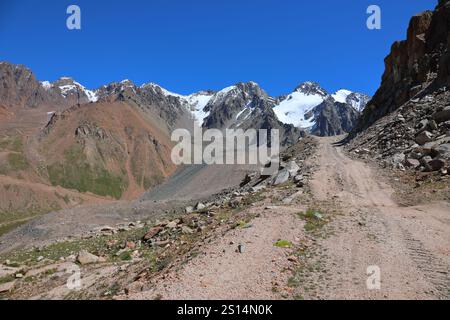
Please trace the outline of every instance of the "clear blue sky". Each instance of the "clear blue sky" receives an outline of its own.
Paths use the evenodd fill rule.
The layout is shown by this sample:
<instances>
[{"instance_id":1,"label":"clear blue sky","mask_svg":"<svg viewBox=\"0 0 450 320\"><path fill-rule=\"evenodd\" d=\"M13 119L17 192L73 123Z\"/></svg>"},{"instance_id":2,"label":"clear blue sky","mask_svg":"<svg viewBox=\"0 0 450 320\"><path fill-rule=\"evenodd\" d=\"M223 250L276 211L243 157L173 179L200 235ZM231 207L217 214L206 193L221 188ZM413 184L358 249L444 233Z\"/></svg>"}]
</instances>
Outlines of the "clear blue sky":
<instances>
[{"instance_id":1,"label":"clear blue sky","mask_svg":"<svg viewBox=\"0 0 450 320\"><path fill-rule=\"evenodd\" d=\"M0 59L26 65L32 69L40 80L55 80L62 76L71 76L89 88L96 88L103 84L128 78L139 84L146 82L156 82L170 90L185 94L204 89L220 89L240 81L256 81L273 96L288 93L300 83L307 80L317 81L330 92L342 88L373 94L379 85L384 66L383 61L393 41L405 38L409 19L413 14L436 7L437 0L225 0L69 0L0 0ZM82 31L69 31L66 27L66 7L71 4L80 5L82 12ZM382 10L382 30L374 31L366 29L366 9L371 4L378 4Z\"/></svg>"}]
</instances>

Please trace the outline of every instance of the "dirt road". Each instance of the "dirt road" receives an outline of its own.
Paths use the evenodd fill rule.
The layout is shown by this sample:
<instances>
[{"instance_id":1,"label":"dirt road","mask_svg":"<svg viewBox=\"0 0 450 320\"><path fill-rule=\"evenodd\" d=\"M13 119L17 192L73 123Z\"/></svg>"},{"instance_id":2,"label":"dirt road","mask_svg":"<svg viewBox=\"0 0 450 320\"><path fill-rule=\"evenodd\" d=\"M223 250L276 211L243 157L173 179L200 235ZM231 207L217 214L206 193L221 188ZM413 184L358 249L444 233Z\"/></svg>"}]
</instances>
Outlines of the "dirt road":
<instances>
[{"instance_id":1,"label":"dirt road","mask_svg":"<svg viewBox=\"0 0 450 320\"><path fill-rule=\"evenodd\" d=\"M435 203L414 207L401 207L392 200L393 189L381 180L375 171L362 162L353 160L344 155L342 147L335 143L336 139L329 138L321 140L319 151L320 167L311 184L314 196L320 201L336 197L344 214L333 222L334 234L322 243L327 253L325 262L329 269L330 278L319 294L321 297L343 299L393 299L450 298L450 203ZM380 269L381 290L367 290L368 275L366 269L371 267L375 267Z\"/></svg>"},{"instance_id":2,"label":"dirt road","mask_svg":"<svg viewBox=\"0 0 450 320\"><path fill-rule=\"evenodd\" d=\"M305 258L321 262L324 276L312 275L299 285L302 297L309 299L441 299L450 298L450 203L436 203L415 207L401 207L392 200L393 189L377 176L376 171L365 164L347 157L340 146L334 143L337 139L320 139L318 154L314 161L318 167L311 182L312 197L317 205L333 200L340 214L333 217L329 226L330 234L324 238L313 239L320 255ZM290 205L276 207L266 210L267 202L251 209L261 213L260 217L254 220L251 228L235 230L204 246L198 256L174 271L157 280L151 290L129 296L133 299L153 299L158 296L167 299L275 299L293 297L287 284L294 268L289 258L290 250L276 248L273 243L281 238L296 244L309 242L309 236L305 230L304 222L295 215L306 208L300 202ZM368 267L380 273L373 276L368 288ZM234 252L238 244L245 244L246 250L242 253ZM315 288L306 292L301 286Z\"/></svg>"}]
</instances>

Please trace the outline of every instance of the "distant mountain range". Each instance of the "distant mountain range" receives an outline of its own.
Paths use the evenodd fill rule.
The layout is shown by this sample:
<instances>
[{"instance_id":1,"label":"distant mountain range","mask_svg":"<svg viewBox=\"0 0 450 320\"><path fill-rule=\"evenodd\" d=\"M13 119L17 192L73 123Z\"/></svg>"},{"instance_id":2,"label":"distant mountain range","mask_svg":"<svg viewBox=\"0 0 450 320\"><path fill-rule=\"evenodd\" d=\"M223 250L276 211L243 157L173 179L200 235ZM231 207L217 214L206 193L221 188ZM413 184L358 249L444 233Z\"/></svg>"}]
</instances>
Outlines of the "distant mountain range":
<instances>
[{"instance_id":1,"label":"distant mountain range","mask_svg":"<svg viewBox=\"0 0 450 320\"><path fill-rule=\"evenodd\" d=\"M42 104L48 107L54 106L57 111L76 104L86 104L106 100L112 95L126 96L131 99L145 103L157 103L164 113L170 114L170 110L163 110L174 108L180 111L183 107L196 123L206 128L234 128L249 127L256 122L256 118L265 117L278 126L291 125L296 128L303 129L322 136L338 134L350 131L359 115L364 109L370 97L364 94L343 90L330 94L318 84L313 82L305 82L300 85L290 94L279 97L271 97L255 82L241 83L225 88L217 92L209 90L187 95L182 95L171 92L154 83L137 86L129 80L108 84L96 90L90 90L69 77L63 77L56 81L51 83L47 81L37 82L32 77L32 72L23 66L14 65L3 62L0 65L0 79L5 85L0 90L2 104L14 106L21 105L32 107L37 107Z\"/></svg>"},{"instance_id":2,"label":"distant mountain range","mask_svg":"<svg viewBox=\"0 0 450 320\"><path fill-rule=\"evenodd\" d=\"M336 135L351 131L369 99L366 95L344 90L329 95L318 83L306 82L297 87L292 93L279 97L271 97L255 82L241 83L216 91L208 90L186 95L171 92L154 83L138 86L129 80L111 83L92 91L68 76L54 82L38 81L31 70L24 66L0 62L0 132L6 136L4 146L15 139L21 143L20 150L4 149L0 160L0 173L16 178L62 187L83 193L90 192L101 196L122 199L131 199L159 184L176 170L170 158L172 143L170 136L173 129L184 128L191 130L196 126L220 129L279 129L282 145L292 145L307 132L321 136ZM13 155L20 155L24 165L14 170L8 159Z\"/></svg>"}]
</instances>

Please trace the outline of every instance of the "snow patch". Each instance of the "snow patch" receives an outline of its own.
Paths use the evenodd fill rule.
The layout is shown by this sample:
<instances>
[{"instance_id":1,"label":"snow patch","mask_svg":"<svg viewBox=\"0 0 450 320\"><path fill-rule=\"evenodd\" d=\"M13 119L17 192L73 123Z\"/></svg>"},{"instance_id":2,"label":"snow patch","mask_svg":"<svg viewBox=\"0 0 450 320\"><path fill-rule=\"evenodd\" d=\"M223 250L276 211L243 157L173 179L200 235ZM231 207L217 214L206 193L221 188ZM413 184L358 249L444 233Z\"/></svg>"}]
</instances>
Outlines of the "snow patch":
<instances>
[{"instance_id":1,"label":"snow patch","mask_svg":"<svg viewBox=\"0 0 450 320\"><path fill-rule=\"evenodd\" d=\"M49 90L54 86L48 81L43 81L41 82L40 82L42 86L45 90Z\"/></svg>"},{"instance_id":2,"label":"snow patch","mask_svg":"<svg viewBox=\"0 0 450 320\"><path fill-rule=\"evenodd\" d=\"M315 124L314 117L307 118L306 114L319 105L324 101L324 97L319 94L308 95L298 91L291 94L284 100L278 105L274 107L274 111L278 118L282 123L294 125L294 126L307 129L313 127Z\"/></svg>"},{"instance_id":3,"label":"snow patch","mask_svg":"<svg viewBox=\"0 0 450 320\"><path fill-rule=\"evenodd\" d=\"M347 101L348 96L354 92L352 92L348 90L342 89L340 90L339 90L335 93L332 96L335 101L341 103L346 103Z\"/></svg>"},{"instance_id":4,"label":"snow patch","mask_svg":"<svg viewBox=\"0 0 450 320\"><path fill-rule=\"evenodd\" d=\"M210 112L205 112L205 108L210 101L213 96L214 95L200 94L192 94L191 96L185 97L196 122L199 126L203 125L205 119L209 116Z\"/></svg>"},{"instance_id":5,"label":"snow patch","mask_svg":"<svg viewBox=\"0 0 450 320\"><path fill-rule=\"evenodd\" d=\"M65 98L71 93L80 91L84 93L87 97L90 102L97 102L98 100L98 96L97 92L90 90L86 89L84 86L77 82L72 80L69 78L64 77L60 79L67 80L71 80L73 84L60 86L59 87L61 91L62 96Z\"/></svg>"}]
</instances>

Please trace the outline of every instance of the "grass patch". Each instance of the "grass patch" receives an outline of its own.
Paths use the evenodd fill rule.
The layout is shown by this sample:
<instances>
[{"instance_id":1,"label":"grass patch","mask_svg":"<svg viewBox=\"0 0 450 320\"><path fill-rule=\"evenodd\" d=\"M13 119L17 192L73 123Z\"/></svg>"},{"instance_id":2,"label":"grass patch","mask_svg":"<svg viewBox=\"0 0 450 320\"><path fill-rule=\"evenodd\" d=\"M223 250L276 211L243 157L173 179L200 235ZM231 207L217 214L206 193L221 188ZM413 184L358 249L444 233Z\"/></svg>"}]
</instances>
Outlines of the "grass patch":
<instances>
[{"instance_id":1,"label":"grass patch","mask_svg":"<svg viewBox=\"0 0 450 320\"><path fill-rule=\"evenodd\" d=\"M82 146L73 146L65 152L65 156L66 160L62 163L53 164L47 167L50 181L54 186L61 186L65 188L77 190L80 192L90 192L102 196L110 196L116 199L120 199L123 193L126 189L126 183L124 178L112 174L103 168L93 168L85 162L85 156L81 147Z\"/></svg>"},{"instance_id":2,"label":"grass patch","mask_svg":"<svg viewBox=\"0 0 450 320\"><path fill-rule=\"evenodd\" d=\"M7 151L9 151L21 153L23 150L23 142L21 138L19 137L8 137L0 140L0 150Z\"/></svg>"},{"instance_id":3,"label":"grass patch","mask_svg":"<svg viewBox=\"0 0 450 320\"><path fill-rule=\"evenodd\" d=\"M119 259L122 261L131 261L132 259L132 257L129 251L125 251L123 252L119 255Z\"/></svg>"},{"instance_id":4,"label":"grass patch","mask_svg":"<svg viewBox=\"0 0 450 320\"><path fill-rule=\"evenodd\" d=\"M294 245L289 241L285 240L278 240L274 245L275 247L282 248L290 248Z\"/></svg>"},{"instance_id":5,"label":"grass patch","mask_svg":"<svg viewBox=\"0 0 450 320\"><path fill-rule=\"evenodd\" d=\"M242 204L245 206L250 206L255 203L262 201L265 199L263 192L256 192L258 193L251 194L247 196L242 200Z\"/></svg>"},{"instance_id":6,"label":"grass patch","mask_svg":"<svg viewBox=\"0 0 450 320\"><path fill-rule=\"evenodd\" d=\"M327 221L324 216L324 215L321 211L313 209L308 209L306 212L298 213L298 217L306 221L304 228L306 232L313 232L321 229L327 222Z\"/></svg>"},{"instance_id":7,"label":"grass patch","mask_svg":"<svg viewBox=\"0 0 450 320\"><path fill-rule=\"evenodd\" d=\"M14 250L12 252L0 255L0 261L10 260L15 262L21 266L33 266L37 264L37 260L40 256L51 261L58 261L62 257L66 258L69 256L78 254L80 251L85 250L93 254L106 257L109 262L116 262L127 261L131 260L131 256L129 252L124 252L119 255L116 254L122 250L124 243L131 241L138 242L149 229L145 227L143 228L135 229L125 232L121 232L111 236L101 236L88 239L80 239L54 243L40 249L35 248L31 249ZM143 245L138 249L142 257L152 265L154 261L154 251L156 250L151 247ZM111 241L116 244L110 245Z\"/></svg>"},{"instance_id":8,"label":"grass patch","mask_svg":"<svg viewBox=\"0 0 450 320\"><path fill-rule=\"evenodd\" d=\"M1 277L0 280L0 285L3 284L11 282L15 280L15 277L12 275L6 275L8 276Z\"/></svg>"}]
</instances>

